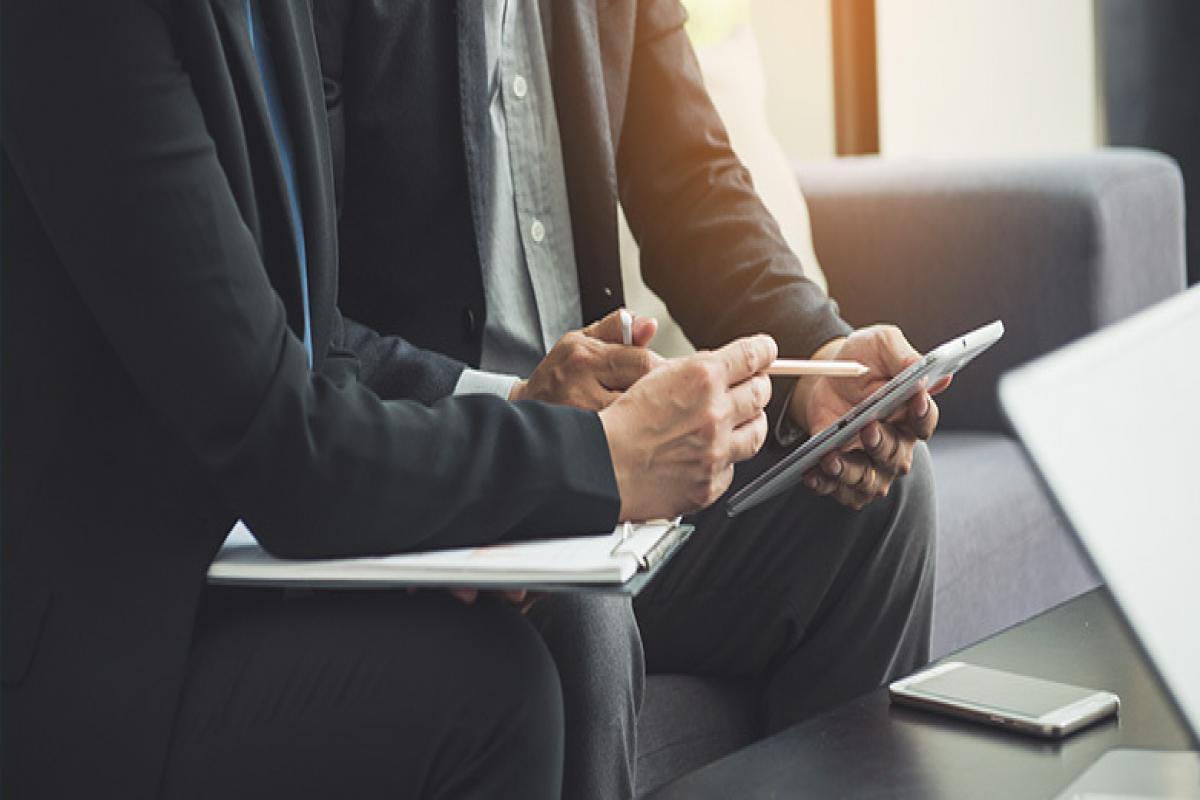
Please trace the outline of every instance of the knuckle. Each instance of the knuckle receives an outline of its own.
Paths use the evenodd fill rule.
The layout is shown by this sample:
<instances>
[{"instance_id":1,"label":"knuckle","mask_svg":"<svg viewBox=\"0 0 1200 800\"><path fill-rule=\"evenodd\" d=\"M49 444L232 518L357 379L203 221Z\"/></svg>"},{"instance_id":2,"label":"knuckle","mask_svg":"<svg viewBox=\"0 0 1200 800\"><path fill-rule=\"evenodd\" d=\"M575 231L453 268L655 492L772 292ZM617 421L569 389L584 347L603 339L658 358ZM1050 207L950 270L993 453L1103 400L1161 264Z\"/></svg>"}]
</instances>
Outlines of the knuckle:
<instances>
[{"instance_id":1,"label":"knuckle","mask_svg":"<svg viewBox=\"0 0 1200 800\"><path fill-rule=\"evenodd\" d=\"M773 394L773 385L771 379L766 376L759 376L757 379L763 388L763 393L760 407L765 407L771 401Z\"/></svg>"},{"instance_id":2,"label":"knuckle","mask_svg":"<svg viewBox=\"0 0 1200 800\"><path fill-rule=\"evenodd\" d=\"M637 370L642 374L646 374L653 370L654 366L654 354L648 350L643 349L639 351L636 366Z\"/></svg>"},{"instance_id":3,"label":"knuckle","mask_svg":"<svg viewBox=\"0 0 1200 800\"><path fill-rule=\"evenodd\" d=\"M720 432L724 415L720 411L715 405L708 404L700 414L699 425L700 432L706 440L714 440Z\"/></svg>"},{"instance_id":4,"label":"knuckle","mask_svg":"<svg viewBox=\"0 0 1200 800\"><path fill-rule=\"evenodd\" d=\"M750 387L750 391L754 407L758 408L762 408L769 402L770 394L770 384L769 380L760 376L751 380Z\"/></svg>"},{"instance_id":5,"label":"knuckle","mask_svg":"<svg viewBox=\"0 0 1200 800\"><path fill-rule=\"evenodd\" d=\"M564 359L567 365L571 367L580 367L586 364L589 355L582 343L576 341L568 344L565 351Z\"/></svg>"},{"instance_id":6,"label":"knuckle","mask_svg":"<svg viewBox=\"0 0 1200 800\"><path fill-rule=\"evenodd\" d=\"M754 425L752 432L752 447L754 452L758 452L765 444L768 432L768 425L766 419L765 414L760 414Z\"/></svg>"},{"instance_id":7,"label":"knuckle","mask_svg":"<svg viewBox=\"0 0 1200 800\"><path fill-rule=\"evenodd\" d=\"M752 372L756 371L757 360L754 346L752 340L748 339L743 339L739 341L738 356L747 372Z\"/></svg>"},{"instance_id":8,"label":"knuckle","mask_svg":"<svg viewBox=\"0 0 1200 800\"><path fill-rule=\"evenodd\" d=\"M705 357L699 357L689 362L688 373L691 380L699 391L706 394L712 391L716 384L713 367L709 358Z\"/></svg>"}]
</instances>

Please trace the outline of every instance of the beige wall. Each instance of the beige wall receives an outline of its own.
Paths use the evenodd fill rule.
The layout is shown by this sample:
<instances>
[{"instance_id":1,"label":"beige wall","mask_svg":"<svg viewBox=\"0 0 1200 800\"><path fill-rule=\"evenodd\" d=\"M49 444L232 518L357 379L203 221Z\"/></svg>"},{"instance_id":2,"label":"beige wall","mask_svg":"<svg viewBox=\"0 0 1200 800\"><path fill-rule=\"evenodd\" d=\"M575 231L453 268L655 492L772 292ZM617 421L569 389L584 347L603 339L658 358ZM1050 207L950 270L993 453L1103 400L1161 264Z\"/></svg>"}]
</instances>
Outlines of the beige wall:
<instances>
[{"instance_id":1,"label":"beige wall","mask_svg":"<svg viewBox=\"0 0 1200 800\"><path fill-rule=\"evenodd\" d=\"M877 0L877 28L882 151L889 156L916 156L1042 153L1090 149L1101 141L1097 108L1092 0ZM835 155L829 4L840 0L754 0L750 11L766 68L768 116L788 155L810 161Z\"/></svg>"},{"instance_id":2,"label":"beige wall","mask_svg":"<svg viewBox=\"0 0 1200 800\"><path fill-rule=\"evenodd\" d=\"M1099 142L1092 0L877 0L877 22L881 150L887 156L1045 153L1091 149Z\"/></svg>"},{"instance_id":3,"label":"beige wall","mask_svg":"<svg viewBox=\"0 0 1200 800\"><path fill-rule=\"evenodd\" d=\"M754 0L750 11L766 73L768 115L773 131L790 157L814 160L832 156L835 152L832 71L829 0Z\"/></svg>"}]
</instances>

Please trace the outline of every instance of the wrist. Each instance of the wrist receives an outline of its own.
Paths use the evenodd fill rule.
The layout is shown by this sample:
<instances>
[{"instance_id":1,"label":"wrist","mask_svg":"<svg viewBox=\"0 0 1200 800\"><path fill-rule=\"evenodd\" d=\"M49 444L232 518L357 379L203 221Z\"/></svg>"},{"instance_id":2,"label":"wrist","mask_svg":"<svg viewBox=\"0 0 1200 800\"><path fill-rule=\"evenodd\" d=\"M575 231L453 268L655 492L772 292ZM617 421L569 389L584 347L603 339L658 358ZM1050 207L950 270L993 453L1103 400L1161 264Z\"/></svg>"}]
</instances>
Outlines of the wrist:
<instances>
[{"instance_id":1,"label":"wrist","mask_svg":"<svg viewBox=\"0 0 1200 800\"><path fill-rule=\"evenodd\" d=\"M508 398L509 402L515 402L522 399L527 385L527 381L523 379L518 379L513 385L509 393Z\"/></svg>"},{"instance_id":2,"label":"wrist","mask_svg":"<svg viewBox=\"0 0 1200 800\"><path fill-rule=\"evenodd\" d=\"M620 410L615 408L613 404L597 413L607 441L609 454L617 486L620 502L618 521L624 521L631 519L630 479L628 470L629 460L625 453L621 433Z\"/></svg>"},{"instance_id":3,"label":"wrist","mask_svg":"<svg viewBox=\"0 0 1200 800\"><path fill-rule=\"evenodd\" d=\"M821 378L812 376L798 379L788 405L787 413L793 424L801 429L806 433L812 433L808 417L809 402L813 388ZM846 341L846 337L839 337L825 343L810 356L810 360L833 360Z\"/></svg>"}]
</instances>

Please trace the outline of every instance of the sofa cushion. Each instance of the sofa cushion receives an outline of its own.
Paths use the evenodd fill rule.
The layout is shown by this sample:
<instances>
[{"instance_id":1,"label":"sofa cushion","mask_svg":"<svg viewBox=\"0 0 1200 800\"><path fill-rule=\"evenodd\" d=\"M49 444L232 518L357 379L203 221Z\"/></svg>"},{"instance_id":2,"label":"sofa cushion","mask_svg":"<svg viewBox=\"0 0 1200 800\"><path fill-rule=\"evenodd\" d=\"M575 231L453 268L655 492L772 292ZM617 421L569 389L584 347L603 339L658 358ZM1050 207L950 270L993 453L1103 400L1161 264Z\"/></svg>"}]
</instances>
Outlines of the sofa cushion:
<instances>
[{"instance_id":1,"label":"sofa cushion","mask_svg":"<svg viewBox=\"0 0 1200 800\"><path fill-rule=\"evenodd\" d=\"M932 652L935 659L1026 619L1098 585L1099 580L1078 549L1075 540L1051 504L1017 442L1002 434L944 431L934 436L930 443L938 496L938 535Z\"/></svg>"}]
</instances>

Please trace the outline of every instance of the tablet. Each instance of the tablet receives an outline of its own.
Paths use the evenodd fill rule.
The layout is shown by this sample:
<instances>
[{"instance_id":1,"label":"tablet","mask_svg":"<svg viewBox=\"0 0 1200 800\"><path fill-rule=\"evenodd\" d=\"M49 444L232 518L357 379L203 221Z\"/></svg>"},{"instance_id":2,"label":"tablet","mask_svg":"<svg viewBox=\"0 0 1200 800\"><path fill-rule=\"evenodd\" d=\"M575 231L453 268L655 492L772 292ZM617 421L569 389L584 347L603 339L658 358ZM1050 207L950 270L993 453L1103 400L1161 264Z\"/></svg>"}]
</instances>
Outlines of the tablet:
<instances>
[{"instance_id":1,"label":"tablet","mask_svg":"<svg viewBox=\"0 0 1200 800\"><path fill-rule=\"evenodd\" d=\"M890 417L915 395L921 386L932 385L945 376L952 375L999 340L1005 331L1001 321L996 321L940 345L896 376L833 424L806 440L780 461L732 496L727 505L727 514L735 516L785 491L801 481L805 473L817 464L824 455L848 445L868 423Z\"/></svg>"}]
</instances>

